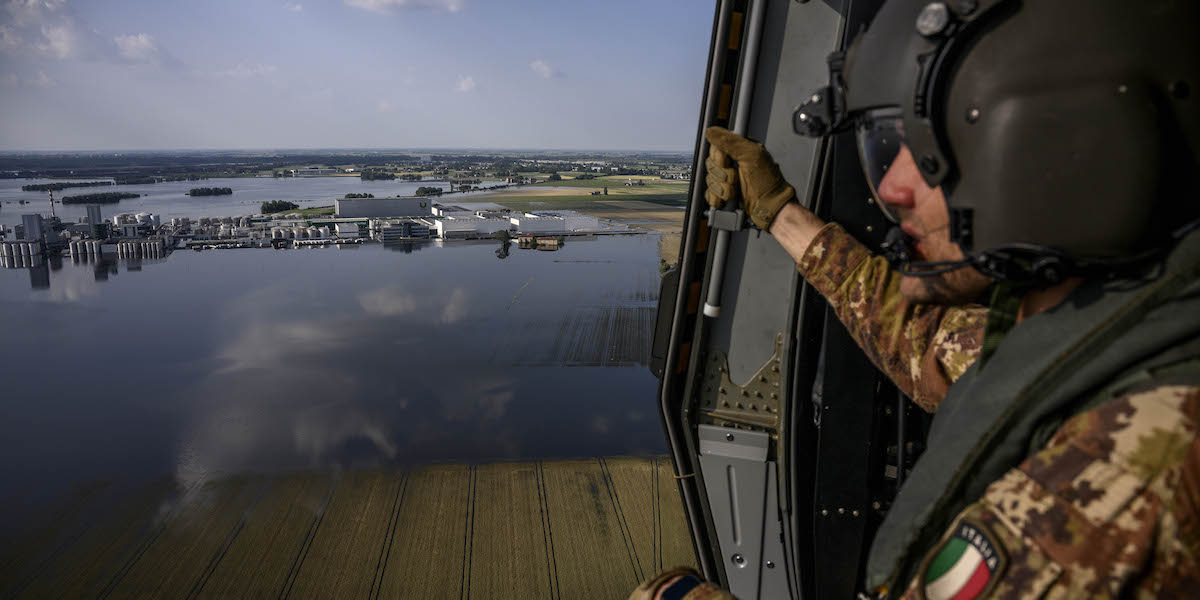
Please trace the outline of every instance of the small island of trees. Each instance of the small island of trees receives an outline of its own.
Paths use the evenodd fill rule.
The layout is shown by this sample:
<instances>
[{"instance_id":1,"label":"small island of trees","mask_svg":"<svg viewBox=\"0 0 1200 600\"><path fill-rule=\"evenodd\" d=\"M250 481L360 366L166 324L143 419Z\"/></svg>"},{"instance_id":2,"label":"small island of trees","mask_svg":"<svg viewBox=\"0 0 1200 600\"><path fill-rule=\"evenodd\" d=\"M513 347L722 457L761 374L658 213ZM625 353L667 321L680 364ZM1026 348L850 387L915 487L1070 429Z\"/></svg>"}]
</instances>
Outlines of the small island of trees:
<instances>
[{"instance_id":1,"label":"small island of trees","mask_svg":"<svg viewBox=\"0 0 1200 600\"><path fill-rule=\"evenodd\" d=\"M421 186L415 191L415 195L418 196L440 195L444 192L441 188L432 186Z\"/></svg>"},{"instance_id":2,"label":"small island of trees","mask_svg":"<svg viewBox=\"0 0 1200 600\"><path fill-rule=\"evenodd\" d=\"M360 173L360 179L364 181L377 180L396 180L396 174L381 170L369 169L371 170L365 170Z\"/></svg>"},{"instance_id":3,"label":"small island of trees","mask_svg":"<svg viewBox=\"0 0 1200 600\"><path fill-rule=\"evenodd\" d=\"M374 194L366 193L349 193L343 197L347 199L370 198L375 198Z\"/></svg>"},{"instance_id":4,"label":"small island of trees","mask_svg":"<svg viewBox=\"0 0 1200 600\"><path fill-rule=\"evenodd\" d=\"M88 181L86 182L59 182L44 184L34 184L24 185L21 187L22 191L33 192L58 191L69 188L82 187L109 186L114 182L106 181Z\"/></svg>"},{"instance_id":5,"label":"small island of trees","mask_svg":"<svg viewBox=\"0 0 1200 600\"><path fill-rule=\"evenodd\" d=\"M190 196L207 196L230 195L234 192L230 187L224 187L220 188L216 187L204 187L200 188L193 188L186 194Z\"/></svg>"},{"instance_id":6,"label":"small island of trees","mask_svg":"<svg viewBox=\"0 0 1200 600\"><path fill-rule=\"evenodd\" d=\"M275 200L273 201L266 201L261 204L261 212L264 214L269 214L281 212L298 209L299 205L287 201L279 200Z\"/></svg>"},{"instance_id":7,"label":"small island of trees","mask_svg":"<svg viewBox=\"0 0 1200 600\"><path fill-rule=\"evenodd\" d=\"M103 204L116 203L123 199L139 198L140 194L124 192L108 192L71 196L67 196L61 199L63 204Z\"/></svg>"}]
</instances>

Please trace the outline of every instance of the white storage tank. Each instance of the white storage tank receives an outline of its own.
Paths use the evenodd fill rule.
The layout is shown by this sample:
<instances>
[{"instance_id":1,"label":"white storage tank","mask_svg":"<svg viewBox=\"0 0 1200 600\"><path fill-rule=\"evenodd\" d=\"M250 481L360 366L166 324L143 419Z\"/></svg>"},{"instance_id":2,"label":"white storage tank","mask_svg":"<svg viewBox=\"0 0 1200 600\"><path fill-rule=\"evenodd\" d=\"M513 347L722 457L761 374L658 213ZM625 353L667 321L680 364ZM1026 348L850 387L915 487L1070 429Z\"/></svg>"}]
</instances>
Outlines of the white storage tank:
<instances>
[{"instance_id":1,"label":"white storage tank","mask_svg":"<svg viewBox=\"0 0 1200 600\"><path fill-rule=\"evenodd\" d=\"M306 239L306 230L300 227L296 227L292 229L294 239Z\"/></svg>"},{"instance_id":2,"label":"white storage tank","mask_svg":"<svg viewBox=\"0 0 1200 600\"><path fill-rule=\"evenodd\" d=\"M319 229L315 227L309 227L307 230L307 237L310 239L320 239L323 237Z\"/></svg>"},{"instance_id":3,"label":"white storage tank","mask_svg":"<svg viewBox=\"0 0 1200 600\"><path fill-rule=\"evenodd\" d=\"M329 238L331 234L330 230L328 226L323 226L318 229L322 238Z\"/></svg>"}]
</instances>

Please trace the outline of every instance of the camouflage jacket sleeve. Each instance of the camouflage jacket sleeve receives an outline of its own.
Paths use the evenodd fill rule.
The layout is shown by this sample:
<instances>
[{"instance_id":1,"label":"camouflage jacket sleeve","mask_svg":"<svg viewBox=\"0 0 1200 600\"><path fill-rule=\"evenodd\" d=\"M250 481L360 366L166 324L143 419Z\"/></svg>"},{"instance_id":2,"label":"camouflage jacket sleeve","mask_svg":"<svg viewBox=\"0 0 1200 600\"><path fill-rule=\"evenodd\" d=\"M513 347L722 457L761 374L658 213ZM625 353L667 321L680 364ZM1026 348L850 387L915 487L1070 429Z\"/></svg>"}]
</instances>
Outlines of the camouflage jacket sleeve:
<instances>
[{"instance_id":1,"label":"camouflage jacket sleeve","mask_svg":"<svg viewBox=\"0 0 1200 600\"><path fill-rule=\"evenodd\" d=\"M884 258L872 254L838 225L830 223L817 234L798 263L799 271L828 301L841 321L875 365L890 377L895 384L925 410L933 412L943 399L950 384L960 376L979 355L986 319L986 307L975 305L950 307L910 303L899 292L900 275L890 267Z\"/></svg>"},{"instance_id":2,"label":"camouflage jacket sleeve","mask_svg":"<svg viewBox=\"0 0 1200 600\"><path fill-rule=\"evenodd\" d=\"M1200 590L1200 443L1196 425L1200 416L1200 386L1163 386L1117 399L1067 420L1045 448L989 486L983 498L962 512L940 542L931 550L906 591L905 598L1029 598L1190 597Z\"/></svg>"}]
</instances>

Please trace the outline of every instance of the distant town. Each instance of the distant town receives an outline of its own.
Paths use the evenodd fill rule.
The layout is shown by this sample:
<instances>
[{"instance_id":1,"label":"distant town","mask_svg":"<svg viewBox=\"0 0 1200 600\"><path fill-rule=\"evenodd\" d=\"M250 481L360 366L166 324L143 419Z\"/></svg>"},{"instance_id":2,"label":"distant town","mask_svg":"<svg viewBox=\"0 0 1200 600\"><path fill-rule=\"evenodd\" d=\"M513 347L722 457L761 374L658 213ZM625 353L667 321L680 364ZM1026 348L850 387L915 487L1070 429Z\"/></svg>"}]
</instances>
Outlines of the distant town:
<instances>
[{"instance_id":1,"label":"distant town","mask_svg":"<svg viewBox=\"0 0 1200 600\"><path fill-rule=\"evenodd\" d=\"M569 236L656 232L677 237L691 173L690 154L448 154L394 153L278 154L148 153L144 154L0 155L0 173L4 177L53 181L22 185L15 212L7 207L0 216L0 265L12 268L35 267L51 256L138 258L160 258L180 249L292 248L376 242L386 244L427 240L494 239L517 242L520 249L555 250L565 245ZM156 210L121 211L119 201L140 195L126 191L82 194L76 188L119 186L154 186L159 183L223 179L226 187L192 187L185 196L237 196L237 178L251 178L331 177L421 183L410 195L378 196L373 193L346 193L330 199L333 205L303 208L283 197L262 202L252 214L165 218ZM68 204L85 204L87 214L70 220L56 213ZM20 216L20 223L4 226L5 217Z\"/></svg>"}]
</instances>

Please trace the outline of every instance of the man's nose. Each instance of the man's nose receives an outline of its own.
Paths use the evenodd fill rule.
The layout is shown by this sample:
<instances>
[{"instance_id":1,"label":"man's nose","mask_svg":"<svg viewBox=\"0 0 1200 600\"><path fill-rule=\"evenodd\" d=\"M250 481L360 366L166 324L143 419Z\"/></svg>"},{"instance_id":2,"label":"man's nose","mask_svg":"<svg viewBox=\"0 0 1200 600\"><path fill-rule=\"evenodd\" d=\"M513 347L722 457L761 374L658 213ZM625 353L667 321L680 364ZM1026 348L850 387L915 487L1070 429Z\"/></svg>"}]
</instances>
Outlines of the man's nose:
<instances>
[{"instance_id":1,"label":"man's nose","mask_svg":"<svg viewBox=\"0 0 1200 600\"><path fill-rule=\"evenodd\" d=\"M901 209L911 209L914 204L914 193L917 183L920 179L920 175L908 147L903 145L880 182L877 192L881 201L891 207Z\"/></svg>"}]
</instances>

